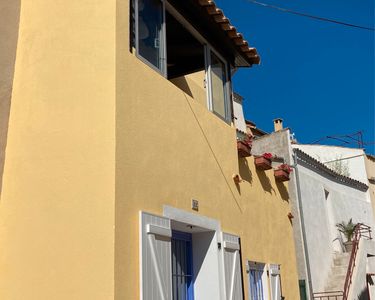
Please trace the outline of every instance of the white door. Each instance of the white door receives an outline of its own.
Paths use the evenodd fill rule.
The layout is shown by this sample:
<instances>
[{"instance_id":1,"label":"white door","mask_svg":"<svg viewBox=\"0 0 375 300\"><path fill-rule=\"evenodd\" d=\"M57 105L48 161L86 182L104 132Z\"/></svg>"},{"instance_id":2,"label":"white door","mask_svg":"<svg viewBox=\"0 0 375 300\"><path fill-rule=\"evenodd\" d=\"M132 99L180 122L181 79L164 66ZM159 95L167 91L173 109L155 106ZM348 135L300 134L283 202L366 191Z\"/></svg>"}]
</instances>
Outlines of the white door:
<instances>
[{"instance_id":1,"label":"white door","mask_svg":"<svg viewBox=\"0 0 375 300\"><path fill-rule=\"evenodd\" d=\"M240 255L240 250L239 237L237 236L222 232L222 237L223 244L224 266L225 290L226 300L243 300L242 275Z\"/></svg>"},{"instance_id":2,"label":"white door","mask_svg":"<svg viewBox=\"0 0 375 300\"><path fill-rule=\"evenodd\" d=\"M141 285L141 300L172 300L172 291L171 248L171 241L172 233L169 219L149 214L144 212L140 212L140 263Z\"/></svg>"}]
</instances>

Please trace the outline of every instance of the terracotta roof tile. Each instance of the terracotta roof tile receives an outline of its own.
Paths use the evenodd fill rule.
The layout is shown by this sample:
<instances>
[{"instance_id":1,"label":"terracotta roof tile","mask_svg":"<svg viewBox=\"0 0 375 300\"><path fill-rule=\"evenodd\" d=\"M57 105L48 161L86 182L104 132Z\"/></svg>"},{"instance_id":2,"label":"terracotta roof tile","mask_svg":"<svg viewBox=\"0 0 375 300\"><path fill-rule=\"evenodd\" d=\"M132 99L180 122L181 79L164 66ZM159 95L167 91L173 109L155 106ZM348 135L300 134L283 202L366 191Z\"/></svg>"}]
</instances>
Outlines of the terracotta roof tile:
<instances>
[{"instance_id":1,"label":"terracotta roof tile","mask_svg":"<svg viewBox=\"0 0 375 300\"><path fill-rule=\"evenodd\" d=\"M242 56L247 60L250 65L255 64L260 64L260 57L258 54L256 49L249 46L248 42L244 39L242 34L238 32L236 28L231 24L229 19L225 17L221 9L217 7L214 1L210 0L197 0L200 6L204 7L207 13L214 21L220 25L222 29L231 40L235 47Z\"/></svg>"}]
</instances>

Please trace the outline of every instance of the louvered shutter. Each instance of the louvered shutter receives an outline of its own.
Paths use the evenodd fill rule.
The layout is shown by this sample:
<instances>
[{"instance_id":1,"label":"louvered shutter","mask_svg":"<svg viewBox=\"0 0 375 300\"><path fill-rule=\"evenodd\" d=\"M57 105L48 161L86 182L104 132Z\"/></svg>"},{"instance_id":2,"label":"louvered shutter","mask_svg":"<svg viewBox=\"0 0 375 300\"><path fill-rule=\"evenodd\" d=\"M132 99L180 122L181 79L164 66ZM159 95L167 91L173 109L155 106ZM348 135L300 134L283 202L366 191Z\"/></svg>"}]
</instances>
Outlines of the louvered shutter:
<instances>
[{"instance_id":1,"label":"louvered shutter","mask_svg":"<svg viewBox=\"0 0 375 300\"><path fill-rule=\"evenodd\" d=\"M281 300L281 293L280 274L280 269L279 265L275 264L270 264L269 267L270 289L271 287L271 299L274 300Z\"/></svg>"},{"instance_id":2,"label":"louvered shutter","mask_svg":"<svg viewBox=\"0 0 375 300\"><path fill-rule=\"evenodd\" d=\"M140 228L141 232L140 236L141 242L141 251L140 263L141 269L141 300L172 300L172 286L171 263L171 239L172 233L169 219L142 212L140 214Z\"/></svg>"},{"instance_id":3,"label":"louvered shutter","mask_svg":"<svg viewBox=\"0 0 375 300\"><path fill-rule=\"evenodd\" d=\"M243 300L242 275L241 265L240 261L240 250L239 237L237 236L225 233L222 233L224 264L225 286L226 300Z\"/></svg>"}]
</instances>

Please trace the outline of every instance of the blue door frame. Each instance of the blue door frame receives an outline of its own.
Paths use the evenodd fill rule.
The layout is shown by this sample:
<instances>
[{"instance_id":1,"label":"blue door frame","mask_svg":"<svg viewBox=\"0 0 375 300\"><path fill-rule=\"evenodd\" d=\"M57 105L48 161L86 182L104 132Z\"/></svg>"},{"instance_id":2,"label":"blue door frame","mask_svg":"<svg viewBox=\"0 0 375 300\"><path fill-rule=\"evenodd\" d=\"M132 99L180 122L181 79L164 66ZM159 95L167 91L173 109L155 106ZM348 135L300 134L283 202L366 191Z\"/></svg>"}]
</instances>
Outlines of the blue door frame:
<instances>
[{"instance_id":1,"label":"blue door frame","mask_svg":"<svg viewBox=\"0 0 375 300\"><path fill-rule=\"evenodd\" d=\"M173 300L194 300L193 272L192 249L192 235L189 233L176 231L172 230L172 262Z\"/></svg>"}]
</instances>

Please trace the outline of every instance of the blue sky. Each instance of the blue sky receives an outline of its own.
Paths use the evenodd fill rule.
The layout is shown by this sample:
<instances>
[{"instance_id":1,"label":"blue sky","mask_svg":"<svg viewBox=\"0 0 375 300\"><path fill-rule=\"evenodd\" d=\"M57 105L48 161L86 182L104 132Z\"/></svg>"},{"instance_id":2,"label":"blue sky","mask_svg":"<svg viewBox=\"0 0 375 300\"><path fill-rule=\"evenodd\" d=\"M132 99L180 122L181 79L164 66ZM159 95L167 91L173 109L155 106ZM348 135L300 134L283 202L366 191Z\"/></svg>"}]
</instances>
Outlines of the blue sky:
<instances>
[{"instance_id":1,"label":"blue sky","mask_svg":"<svg viewBox=\"0 0 375 300\"><path fill-rule=\"evenodd\" d=\"M284 126L291 128L300 143L310 143L326 136L351 134L363 129L364 142L375 142L375 105L375 83L374 32L323 22L289 14L256 5L245 0L215 0L216 4L221 8L232 23L258 51L261 56L261 65L239 70L234 77L234 89L245 98L244 106L246 117L255 122L257 126L267 131L272 131L274 118L280 117L284 119ZM374 28L374 0L285 0L281 1L269 0L259 0L262 2L301 12ZM375 145L369 145L365 147L368 153L375 154ZM325 140L320 143L332 144L332 140Z\"/></svg>"}]
</instances>

